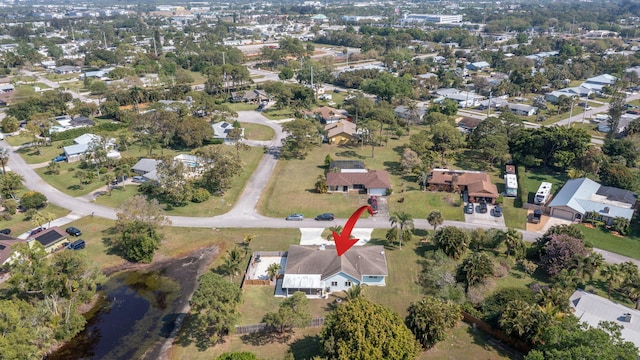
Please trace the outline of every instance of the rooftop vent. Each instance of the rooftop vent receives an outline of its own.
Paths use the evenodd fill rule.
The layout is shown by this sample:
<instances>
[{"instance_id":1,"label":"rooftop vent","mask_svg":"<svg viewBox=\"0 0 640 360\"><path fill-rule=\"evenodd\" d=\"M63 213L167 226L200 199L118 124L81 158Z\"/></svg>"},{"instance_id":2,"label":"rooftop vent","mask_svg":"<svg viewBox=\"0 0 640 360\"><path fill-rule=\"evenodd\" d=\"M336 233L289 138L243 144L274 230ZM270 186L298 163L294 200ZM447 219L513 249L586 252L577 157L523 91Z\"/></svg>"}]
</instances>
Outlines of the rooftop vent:
<instances>
[{"instance_id":1,"label":"rooftop vent","mask_svg":"<svg viewBox=\"0 0 640 360\"><path fill-rule=\"evenodd\" d=\"M623 321L627 322L631 322L632 317L631 313L626 313L624 314L623 315Z\"/></svg>"},{"instance_id":2,"label":"rooftop vent","mask_svg":"<svg viewBox=\"0 0 640 360\"><path fill-rule=\"evenodd\" d=\"M610 209L609 207L605 207L602 212L606 214L608 214L610 210Z\"/></svg>"}]
</instances>

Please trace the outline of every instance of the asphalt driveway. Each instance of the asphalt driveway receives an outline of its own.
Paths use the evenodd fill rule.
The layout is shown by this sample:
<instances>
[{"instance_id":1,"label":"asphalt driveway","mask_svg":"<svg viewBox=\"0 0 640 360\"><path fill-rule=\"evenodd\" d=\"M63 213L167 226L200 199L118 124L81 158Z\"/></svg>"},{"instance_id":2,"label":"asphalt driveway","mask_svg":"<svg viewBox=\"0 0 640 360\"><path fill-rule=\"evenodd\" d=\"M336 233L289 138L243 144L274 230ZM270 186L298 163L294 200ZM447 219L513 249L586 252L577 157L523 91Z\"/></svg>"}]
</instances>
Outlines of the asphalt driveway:
<instances>
[{"instance_id":1,"label":"asphalt driveway","mask_svg":"<svg viewBox=\"0 0 640 360\"><path fill-rule=\"evenodd\" d=\"M474 203L474 214L469 214L465 213L465 221L466 223L482 225L489 226L493 226L501 228L505 228L505 222L503 216L498 217L494 216L495 205L488 205L488 211L485 213L480 213L480 203Z\"/></svg>"}]
</instances>

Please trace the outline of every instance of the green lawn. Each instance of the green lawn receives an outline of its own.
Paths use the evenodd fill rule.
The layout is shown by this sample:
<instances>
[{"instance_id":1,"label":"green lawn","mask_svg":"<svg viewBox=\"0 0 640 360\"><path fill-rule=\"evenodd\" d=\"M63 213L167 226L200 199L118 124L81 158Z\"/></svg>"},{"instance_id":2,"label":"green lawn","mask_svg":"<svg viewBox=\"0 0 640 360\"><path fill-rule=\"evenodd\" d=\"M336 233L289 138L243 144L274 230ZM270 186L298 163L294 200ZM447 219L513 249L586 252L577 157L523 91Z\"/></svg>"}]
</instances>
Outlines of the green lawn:
<instances>
[{"instance_id":1,"label":"green lawn","mask_svg":"<svg viewBox=\"0 0 640 360\"><path fill-rule=\"evenodd\" d=\"M125 201L129 199L138 193L138 185L127 185L125 186L119 186L112 189L111 193L106 193L96 198L96 202L97 204L109 207L116 208L122 204Z\"/></svg>"},{"instance_id":2,"label":"green lawn","mask_svg":"<svg viewBox=\"0 0 640 360\"><path fill-rule=\"evenodd\" d=\"M29 220L25 219L24 213L16 213L8 220L0 220L0 228L10 228L12 231L11 236L17 236L29 230L34 228L36 226ZM70 211L66 209L64 209L52 204L48 204L44 209L38 210L44 214L48 213L53 214L55 218L66 216Z\"/></svg>"},{"instance_id":3,"label":"green lawn","mask_svg":"<svg viewBox=\"0 0 640 360\"><path fill-rule=\"evenodd\" d=\"M33 140L33 136L30 134L26 132L20 132L19 134L12 136L6 136L5 139L8 144L12 146L19 146L27 143L31 143ZM24 161L27 161L26 157Z\"/></svg>"},{"instance_id":4,"label":"green lawn","mask_svg":"<svg viewBox=\"0 0 640 360\"><path fill-rule=\"evenodd\" d=\"M51 161L54 158L64 152L62 149L55 145L49 146L40 146L37 150L35 147L31 147L23 148L17 151L23 158L28 164L37 164ZM31 142L33 139L30 135L28 138L27 143Z\"/></svg>"},{"instance_id":5,"label":"green lawn","mask_svg":"<svg viewBox=\"0 0 640 360\"><path fill-rule=\"evenodd\" d=\"M640 259L640 236L633 234L630 236L621 237L613 235L610 231L601 227L597 228L590 228L579 224L580 229L585 235L585 241L592 243L594 247L637 259Z\"/></svg>"},{"instance_id":6,"label":"green lawn","mask_svg":"<svg viewBox=\"0 0 640 360\"><path fill-rule=\"evenodd\" d=\"M459 322L457 326L448 332L445 340L437 344L428 351L420 353L417 359L424 360L447 360L470 359L495 360L514 358L493 346L490 342L491 338L487 334L464 322ZM493 342L498 343L494 339Z\"/></svg>"},{"instance_id":7,"label":"green lawn","mask_svg":"<svg viewBox=\"0 0 640 360\"><path fill-rule=\"evenodd\" d=\"M267 126L258 124L248 123L241 123L241 125L245 130L245 138L251 140L255 140L266 141L274 139L275 134L274 130Z\"/></svg>"},{"instance_id":8,"label":"green lawn","mask_svg":"<svg viewBox=\"0 0 640 360\"><path fill-rule=\"evenodd\" d=\"M236 103L224 103L224 105L228 106L231 110L236 111L249 111L256 110L258 106L257 104L238 102L234 102Z\"/></svg>"},{"instance_id":9,"label":"green lawn","mask_svg":"<svg viewBox=\"0 0 640 360\"><path fill-rule=\"evenodd\" d=\"M505 225L508 227L520 229L526 229L527 213L527 209L514 207L514 198L504 198L504 202L502 207L503 211L503 215L505 220Z\"/></svg>"},{"instance_id":10,"label":"green lawn","mask_svg":"<svg viewBox=\"0 0 640 360\"><path fill-rule=\"evenodd\" d=\"M528 192L528 196L529 202L533 203L533 198L542 182L550 182L552 185L552 194L556 194L569 179L566 173L553 171L548 169L526 169L526 188Z\"/></svg>"},{"instance_id":11,"label":"green lawn","mask_svg":"<svg viewBox=\"0 0 640 360\"><path fill-rule=\"evenodd\" d=\"M290 118L294 116L293 110L289 109L278 109L270 108L266 110L261 113L266 117L271 120L280 120Z\"/></svg>"},{"instance_id":12,"label":"green lawn","mask_svg":"<svg viewBox=\"0 0 640 360\"><path fill-rule=\"evenodd\" d=\"M101 179L102 175L91 183L89 184L84 184L80 185L80 181L75 176L75 171L77 168L78 163L70 163L72 164L61 162L60 173L57 175L49 173L46 167L35 169L35 170L43 180L60 191L71 196L76 197L88 194L105 185L105 184Z\"/></svg>"}]
</instances>

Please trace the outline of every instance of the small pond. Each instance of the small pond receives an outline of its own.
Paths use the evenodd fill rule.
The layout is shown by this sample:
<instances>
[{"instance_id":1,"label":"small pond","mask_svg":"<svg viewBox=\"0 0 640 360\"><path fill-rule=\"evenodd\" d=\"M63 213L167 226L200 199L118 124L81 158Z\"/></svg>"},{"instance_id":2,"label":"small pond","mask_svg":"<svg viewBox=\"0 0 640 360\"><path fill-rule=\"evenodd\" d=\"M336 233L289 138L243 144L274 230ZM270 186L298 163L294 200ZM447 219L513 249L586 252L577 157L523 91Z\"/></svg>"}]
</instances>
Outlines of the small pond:
<instances>
[{"instance_id":1,"label":"small pond","mask_svg":"<svg viewBox=\"0 0 640 360\"><path fill-rule=\"evenodd\" d=\"M153 271L130 271L118 274L110 278L101 291L101 297L97 304L87 316L88 321L84 330L73 339L55 352L46 358L50 360L97 359L136 359L141 357L156 344L169 336L174 327L176 316L174 303L181 290L177 282L165 274L163 269Z\"/></svg>"}]
</instances>

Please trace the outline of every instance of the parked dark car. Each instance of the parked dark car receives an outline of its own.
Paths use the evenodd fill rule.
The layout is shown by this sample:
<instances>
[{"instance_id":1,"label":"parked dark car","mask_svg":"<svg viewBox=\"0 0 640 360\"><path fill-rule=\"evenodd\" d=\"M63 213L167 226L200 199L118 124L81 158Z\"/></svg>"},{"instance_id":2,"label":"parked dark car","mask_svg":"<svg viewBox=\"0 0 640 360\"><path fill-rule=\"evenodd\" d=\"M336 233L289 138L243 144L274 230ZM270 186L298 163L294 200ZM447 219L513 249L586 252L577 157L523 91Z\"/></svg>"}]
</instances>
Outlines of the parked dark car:
<instances>
[{"instance_id":1,"label":"parked dark car","mask_svg":"<svg viewBox=\"0 0 640 360\"><path fill-rule=\"evenodd\" d=\"M334 214L332 213L324 213L315 217L315 220L320 221L333 221L334 219Z\"/></svg>"},{"instance_id":2,"label":"parked dark car","mask_svg":"<svg viewBox=\"0 0 640 360\"><path fill-rule=\"evenodd\" d=\"M11 234L11 229L7 228L0 230L0 234L8 235Z\"/></svg>"},{"instance_id":3,"label":"parked dark car","mask_svg":"<svg viewBox=\"0 0 640 360\"><path fill-rule=\"evenodd\" d=\"M132 178L132 182L137 183L142 183L146 182L146 178L145 178L142 176L133 176Z\"/></svg>"},{"instance_id":4,"label":"parked dark car","mask_svg":"<svg viewBox=\"0 0 640 360\"><path fill-rule=\"evenodd\" d=\"M378 212L378 200L377 196L371 196L368 202L369 202L370 205L372 209L373 214L377 214Z\"/></svg>"},{"instance_id":5,"label":"parked dark car","mask_svg":"<svg viewBox=\"0 0 640 360\"><path fill-rule=\"evenodd\" d=\"M540 210L534 210L531 220L532 223L536 224L540 223L542 215L542 211Z\"/></svg>"},{"instance_id":6,"label":"parked dark car","mask_svg":"<svg viewBox=\"0 0 640 360\"><path fill-rule=\"evenodd\" d=\"M501 206L496 206L494 209L494 216L497 217L501 217L502 215L502 210Z\"/></svg>"},{"instance_id":7,"label":"parked dark car","mask_svg":"<svg viewBox=\"0 0 640 360\"><path fill-rule=\"evenodd\" d=\"M84 240L80 239L71 243L66 247L71 250L77 250L84 249L86 244Z\"/></svg>"},{"instance_id":8,"label":"parked dark car","mask_svg":"<svg viewBox=\"0 0 640 360\"><path fill-rule=\"evenodd\" d=\"M473 214L474 212L474 204L470 202L465 207L465 213L468 214Z\"/></svg>"},{"instance_id":9,"label":"parked dark car","mask_svg":"<svg viewBox=\"0 0 640 360\"><path fill-rule=\"evenodd\" d=\"M78 236L82 235L82 231L75 227L69 227L64 231L69 234L74 236Z\"/></svg>"},{"instance_id":10,"label":"parked dark car","mask_svg":"<svg viewBox=\"0 0 640 360\"><path fill-rule=\"evenodd\" d=\"M37 228L32 230L29 235L32 236L37 234L45 230L44 229L43 227L39 227Z\"/></svg>"},{"instance_id":11,"label":"parked dark car","mask_svg":"<svg viewBox=\"0 0 640 360\"><path fill-rule=\"evenodd\" d=\"M482 202L481 201L480 206L479 212L482 213L487 213L488 209L486 202Z\"/></svg>"}]
</instances>

